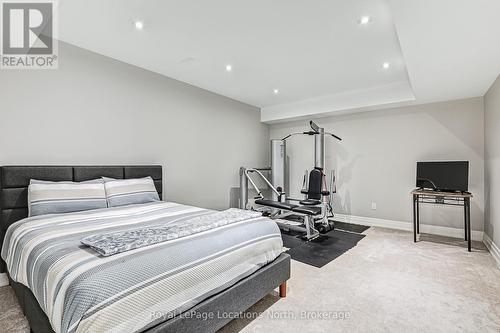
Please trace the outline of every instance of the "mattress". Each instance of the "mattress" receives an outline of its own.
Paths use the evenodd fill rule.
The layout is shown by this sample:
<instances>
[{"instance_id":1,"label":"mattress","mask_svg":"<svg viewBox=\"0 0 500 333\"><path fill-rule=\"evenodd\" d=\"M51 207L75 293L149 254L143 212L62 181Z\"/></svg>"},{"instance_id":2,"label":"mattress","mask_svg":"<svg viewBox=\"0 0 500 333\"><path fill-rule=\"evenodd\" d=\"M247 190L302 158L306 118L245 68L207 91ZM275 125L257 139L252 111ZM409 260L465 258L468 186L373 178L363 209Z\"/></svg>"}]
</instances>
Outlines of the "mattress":
<instances>
[{"instance_id":1,"label":"mattress","mask_svg":"<svg viewBox=\"0 0 500 333\"><path fill-rule=\"evenodd\" d=\"M46 314L55 332L139 332L180 314L193 315L188 310L205 299L227 288L277 258L282 251L282 239L277 225L266 217L256 217L167 241L135 249L106 257L101 256L80 242L83 238L101 233L109 233L160 226L181 221L187 223L197 217L214 213L210 210L168 202L154 203L63 214L46 215L28 218L15 223L7 230L1 254L6 263L11 278L29 288Z\"/></svg>"}]
</instances>

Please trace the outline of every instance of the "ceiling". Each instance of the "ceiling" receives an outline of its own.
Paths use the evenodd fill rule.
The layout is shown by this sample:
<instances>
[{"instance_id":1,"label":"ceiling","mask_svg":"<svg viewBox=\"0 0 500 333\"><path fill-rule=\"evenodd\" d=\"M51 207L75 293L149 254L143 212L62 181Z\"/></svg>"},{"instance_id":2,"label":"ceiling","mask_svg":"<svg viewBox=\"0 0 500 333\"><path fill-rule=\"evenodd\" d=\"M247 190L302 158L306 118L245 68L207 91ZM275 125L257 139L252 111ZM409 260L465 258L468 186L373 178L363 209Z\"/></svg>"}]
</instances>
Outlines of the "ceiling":
<instances>
[{"instance_id":1,"label":"ceiling","mask_svg":"<svg viewBox=\"0 0 500 333\"><path fill-rule=\"evenodd\" d=\"M59 4L59 39L78 46L261 108L262 122L274 122L307 117L313 117L375 109L388 106L454 99L483 95L500 72L500 21L495 17L500 11L500 1L496 0L276 0L210 0L70 0ZM359 22L363 16L371 17L367 25ZM140 31L135 26L136 21L144 23ZM389 69L383 68L383 62L390 63ZM225 69L231 64L231 72Z\"/></svg>"},{"instance_id":2,"label":"ceiling","mask_svg":"<svg viewBox=\"0 0 500 333\"><path fill-rule=\"evenodd\" d=\"M391 7L405 62L417 101L424 103L480 96L484 95L500 73L500 0L389 0Z\"/></svg>"}]
</instances>

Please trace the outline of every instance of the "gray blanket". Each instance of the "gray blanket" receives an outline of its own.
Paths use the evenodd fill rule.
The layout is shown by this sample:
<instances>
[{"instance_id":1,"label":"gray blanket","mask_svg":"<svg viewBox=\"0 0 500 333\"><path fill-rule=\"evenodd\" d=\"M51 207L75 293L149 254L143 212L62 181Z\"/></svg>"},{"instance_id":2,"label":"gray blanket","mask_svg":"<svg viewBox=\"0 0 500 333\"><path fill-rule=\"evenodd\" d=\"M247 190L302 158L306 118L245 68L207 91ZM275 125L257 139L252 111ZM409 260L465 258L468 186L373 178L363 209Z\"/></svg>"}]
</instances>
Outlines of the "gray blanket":
<instances>
[{"instance_id":1,"label":"gray blanket","mask_svg":"<svg viewBox=\"0 0 500 333\"><path fill-rule=\"evenodd\" d=\"M86 237L81 240L82 244L87 245L103 256L108 256L155 244L179 238L214 229L220 227L254 218L261 216L259 212L231 208L227 210L206 215L195 217L187 220L175 221L171 223L154 227L143 228L112 233L102 233Z\"/></svg>"}]
</instances>

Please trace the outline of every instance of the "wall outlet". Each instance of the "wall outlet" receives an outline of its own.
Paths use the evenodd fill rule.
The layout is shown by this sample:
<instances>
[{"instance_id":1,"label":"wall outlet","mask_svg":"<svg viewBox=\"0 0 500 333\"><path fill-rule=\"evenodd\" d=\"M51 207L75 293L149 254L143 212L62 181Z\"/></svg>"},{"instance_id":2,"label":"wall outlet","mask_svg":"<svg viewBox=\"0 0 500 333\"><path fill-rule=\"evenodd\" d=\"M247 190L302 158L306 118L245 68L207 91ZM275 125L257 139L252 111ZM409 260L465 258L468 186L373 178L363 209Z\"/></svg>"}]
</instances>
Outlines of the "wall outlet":
<instances>
[{"instance_id":1,"label":"wall outlet","mask_svg":"<svg viewBox=\"0 0 500 333\"><path fill-rule=\"evenodd\" d=\"M372 210L376 210L377 209L377 205L376 202L372 202L371 204L371 208Z\"/></svg>"}]
</instances>

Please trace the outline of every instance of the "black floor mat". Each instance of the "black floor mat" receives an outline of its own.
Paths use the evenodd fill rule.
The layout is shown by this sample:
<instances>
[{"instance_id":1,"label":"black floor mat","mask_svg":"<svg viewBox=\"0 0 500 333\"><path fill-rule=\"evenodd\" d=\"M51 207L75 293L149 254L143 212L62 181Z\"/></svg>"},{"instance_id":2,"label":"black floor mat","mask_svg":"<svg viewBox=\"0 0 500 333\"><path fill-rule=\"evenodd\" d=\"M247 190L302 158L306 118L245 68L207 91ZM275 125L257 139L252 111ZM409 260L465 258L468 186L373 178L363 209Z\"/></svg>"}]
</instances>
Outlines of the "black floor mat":
<instances>
[{"instance_id":1,"label":"black floor mat","mask_svg":"<svg viewBox=\"0 0 500 333\"><path fill-rule=\"evenodd\" d=\"M335 229L340 230L352 232L357 233L361 233L365 231L371 227L367 226L348 223L343 222L335 221Z\"/></svg>"},{"instance_id":2,"label":"black floor mat","mask_svg":"<svg viewBox=\"0 0 500 333\"><path fill-rule=\"evenodd\" d=\"M283 233L282 235L284 246L290 249L286 252L291 255L292 259L320 268L327 264L358 244L357 243L366 236L350 232L346 232L338 230L333 230L311 241L307 242L296 235Z\"/></svg>"}]
</instances>

